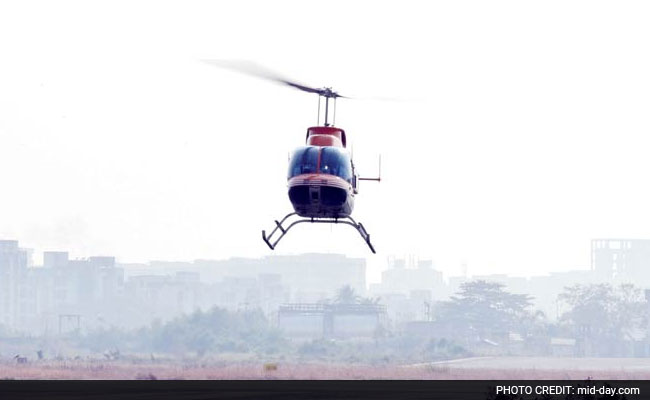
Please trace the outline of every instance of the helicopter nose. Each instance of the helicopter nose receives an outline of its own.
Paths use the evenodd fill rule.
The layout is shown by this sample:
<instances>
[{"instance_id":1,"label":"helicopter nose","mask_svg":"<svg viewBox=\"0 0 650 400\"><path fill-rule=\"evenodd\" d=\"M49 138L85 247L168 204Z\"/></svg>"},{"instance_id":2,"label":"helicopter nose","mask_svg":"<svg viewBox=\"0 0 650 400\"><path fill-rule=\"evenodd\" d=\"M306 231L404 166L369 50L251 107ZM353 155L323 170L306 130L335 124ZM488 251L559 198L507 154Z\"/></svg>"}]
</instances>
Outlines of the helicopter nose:
<instances>
[{"instance_id":1,"label":"helicopter nose","mask_svg":"<svg viewBox=\"0 0 650 400\"><path fill-rule=\"evenodd\" d=\"M309 195L312 205L318 205L320 201L320 187L318 186L311 186L310 185L309 190L310 195Z\"/></svg>"}]
</instances>

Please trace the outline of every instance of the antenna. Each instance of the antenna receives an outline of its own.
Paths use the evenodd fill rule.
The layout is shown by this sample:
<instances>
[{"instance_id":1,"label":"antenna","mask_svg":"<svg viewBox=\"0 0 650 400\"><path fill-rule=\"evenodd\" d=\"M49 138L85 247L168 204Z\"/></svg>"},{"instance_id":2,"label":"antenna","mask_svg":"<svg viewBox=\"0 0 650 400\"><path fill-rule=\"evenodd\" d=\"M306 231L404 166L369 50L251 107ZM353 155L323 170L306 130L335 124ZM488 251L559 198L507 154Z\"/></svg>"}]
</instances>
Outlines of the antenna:
<instances>
[{"instance_id":1,"label":"antenna","mask_svg":"<svg viewBox=\"0 0 650 400\"><path fill-rule=\"evenodd\" d=\"M369 178L359 177L359 180L373 181L380 182L381 180L381 155L379 155L378 175L378 177L376 178Z\"/></svg>"}]
</instances>

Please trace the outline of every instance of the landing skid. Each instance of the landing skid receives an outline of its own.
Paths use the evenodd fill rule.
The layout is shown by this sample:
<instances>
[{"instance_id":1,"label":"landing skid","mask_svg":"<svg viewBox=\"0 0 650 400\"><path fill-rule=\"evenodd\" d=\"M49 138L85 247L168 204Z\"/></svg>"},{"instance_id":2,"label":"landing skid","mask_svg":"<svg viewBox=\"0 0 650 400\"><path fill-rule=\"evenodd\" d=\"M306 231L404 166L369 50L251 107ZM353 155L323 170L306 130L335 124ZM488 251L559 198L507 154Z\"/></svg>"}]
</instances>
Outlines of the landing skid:
<instances>
[{"instance_id":1,"label":"landing skid","mask_svg":"<svg viewBox=\"0 0 650 400\"><path fill-rule=\"evenodd\" d=\"M307 218L299 219L290 223L285 229L282 224L293 216L298 214L294 212L287 215L280 221L275 220L276 226L267 237L266 231L262 230L262 235L263 239L270 249L274 250L278 243L292 227L300 223L322 223L345 224L352 226L358 231L363 239L367 244L372 252L377 253L370 241L370 236L366 231L364 227L361 223L357 223L352 217L332 218ZM274 242L272 238L278 232L282 232Z\"/></svg>"}]
</instances>

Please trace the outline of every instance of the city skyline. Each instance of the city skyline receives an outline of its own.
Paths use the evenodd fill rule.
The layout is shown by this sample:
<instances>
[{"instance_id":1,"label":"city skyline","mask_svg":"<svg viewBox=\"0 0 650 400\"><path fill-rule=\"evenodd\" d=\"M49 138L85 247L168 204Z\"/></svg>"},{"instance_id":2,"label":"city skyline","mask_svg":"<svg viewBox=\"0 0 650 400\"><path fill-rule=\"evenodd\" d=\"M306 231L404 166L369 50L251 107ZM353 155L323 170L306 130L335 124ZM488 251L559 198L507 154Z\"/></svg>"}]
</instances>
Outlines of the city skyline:
<instances>
[{"instance_id":1,"label":"city skyline","mask_svg":"<svg viewBox=\"0 0 650 400\"><path fill-rule=\"evenodd\" d=\"M445 277L480 276L492 274L526 278L547 275L551 273L592 269L592 260L586 251L585 262L581 265L563 269L561 261L547 270L531 274L523 274L513 273L497 268L493 268L488 271L482 271L472 270L471 266L465 261L461 260L455 265L442 265L438 263L435 257L411 253L386 255L382 257L375 257L375 262L371 262L366 258L362 256L355 258L363 258L368 266L366 276L369 284L379 282L383 271L390 269L395 260L402 260L408 268L415 268L421 260L431 264L432 268L443 273ZM223 258L212 258L190 257L186 259L165 259L149 258L134 260L125 259L118 254L102 253L83 253L71 251L66 248L52 248L48 249L23 245L23 241L13 238L0 237L0 241L15 241L21 244L20 248L29 252L29 259L33 266L43 266L45 262L44 257L47 253L65 253L70 260L87 260L92 257L112 257L116 259L116 263L126 265L145 265L156 262L189 263L197 261L226 261L232 259L246 258L261 259L277 256L298 256L311 254L338 255L341 253L308 251L293 253L270 252L266 254L251 257L245 254L228 256ZM643 241L647 239L612 238L606 240L634 240ZM591 243L600 239L590 239ZM382 259L378 263L376 258Z\"/></svg>"}]
</instances>

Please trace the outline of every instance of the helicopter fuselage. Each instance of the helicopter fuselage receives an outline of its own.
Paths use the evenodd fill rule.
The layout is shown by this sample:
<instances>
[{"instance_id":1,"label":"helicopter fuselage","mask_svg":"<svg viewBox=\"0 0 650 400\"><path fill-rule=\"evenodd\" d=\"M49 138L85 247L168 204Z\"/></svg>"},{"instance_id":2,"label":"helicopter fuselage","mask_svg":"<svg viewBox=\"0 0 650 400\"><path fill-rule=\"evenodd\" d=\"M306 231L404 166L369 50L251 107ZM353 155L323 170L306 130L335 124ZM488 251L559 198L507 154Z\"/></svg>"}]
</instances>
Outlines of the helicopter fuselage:
<instances>
[{"instance_id":1,"label":"helicopter fuselage","mask_svg":"<svg viewBox=\"0 0 650 400\"><path fill-rule=\"evenodd\" d=\"M357 180L349 153L345 148L345 132L341 129L328 126L309 127L307 134L306 145L295 150L289 164L288 179L288 191L289 197L295 211L299 216L309 218L342 218L349 217L353 211Z\"/></svg>"}]
</instances>

